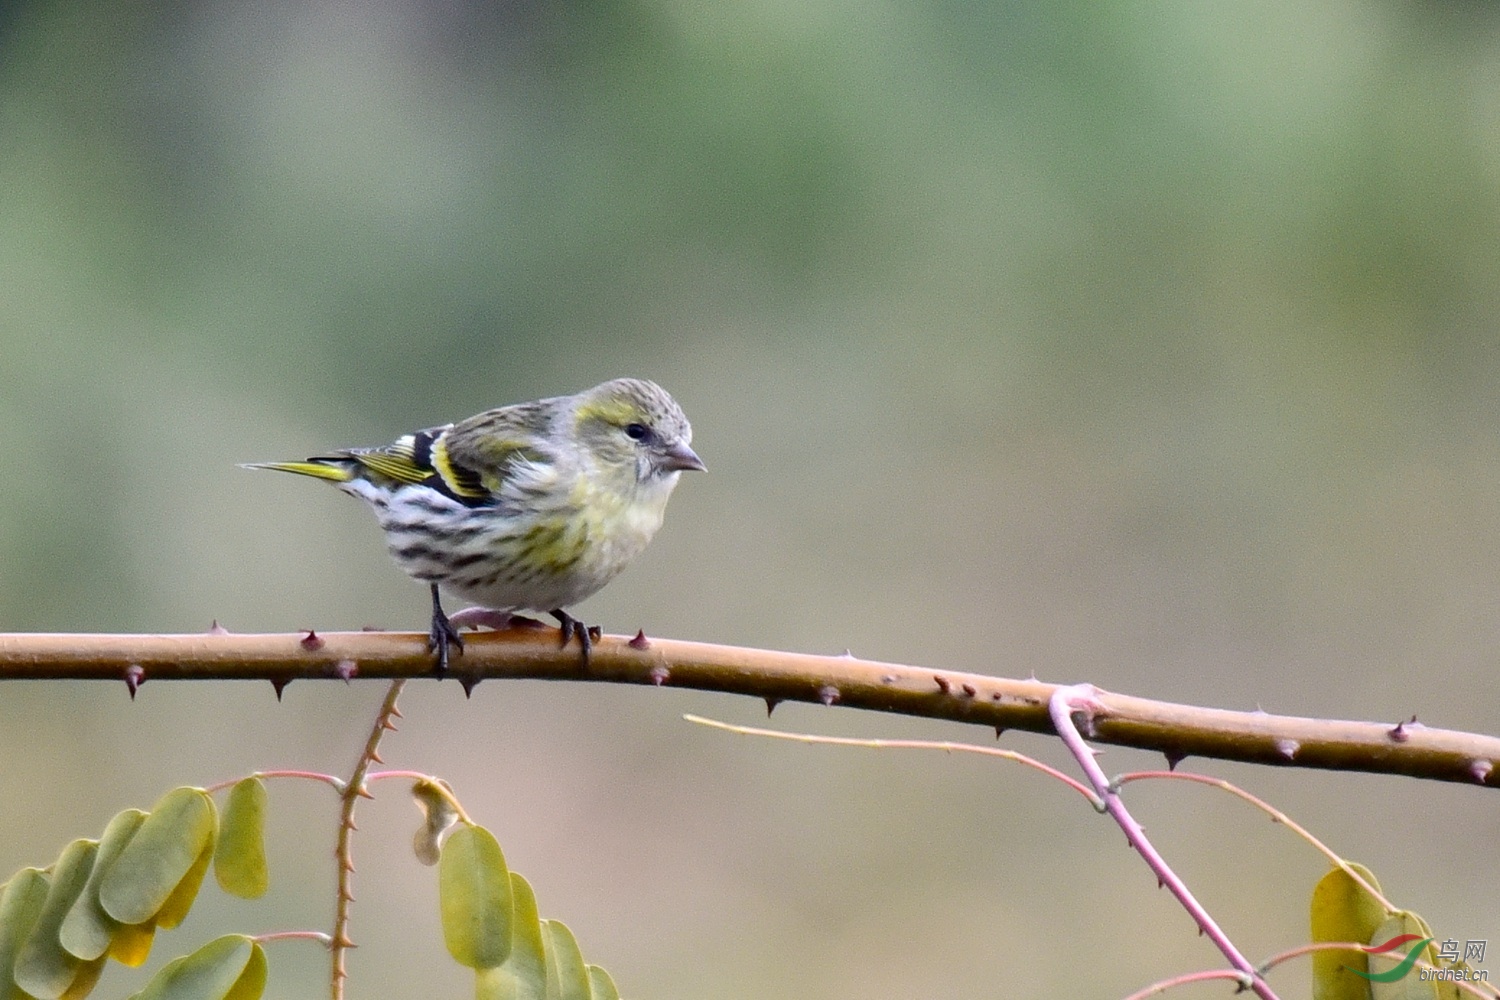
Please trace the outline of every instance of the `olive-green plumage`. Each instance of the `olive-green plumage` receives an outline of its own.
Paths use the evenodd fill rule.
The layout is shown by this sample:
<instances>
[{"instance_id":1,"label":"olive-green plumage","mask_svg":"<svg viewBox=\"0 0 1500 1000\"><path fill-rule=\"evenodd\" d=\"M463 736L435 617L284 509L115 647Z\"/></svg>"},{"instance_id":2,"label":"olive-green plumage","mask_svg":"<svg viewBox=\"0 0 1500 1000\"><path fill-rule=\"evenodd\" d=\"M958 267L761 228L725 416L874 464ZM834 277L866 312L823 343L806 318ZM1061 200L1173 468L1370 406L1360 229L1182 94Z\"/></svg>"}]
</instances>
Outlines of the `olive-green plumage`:
<instances>
[{"instance_id":1,"label":"olive-green plumage","mask_svg":"<svg viewBox=\"0 0 1500 1000\"><path fill-rule=\"evenodd\" d=\"M550 611L564 624L564 640L577 633L587 654L589 634L563 610L602 588L643 550L661 524L667 502L682 471L705 468L691 448L692 429L677 403L653 382L622 377L579 393L497 408L456 423L406 435L386 447L342 450L298 462L258 463L247 466L295 473L329 481L372 506L394 559L408 574L431 585L433 602L432 642L445 668L449 643L462 647L457 631L439 605L437 587L480 605L490 613L460 612L455 621L492 623L519 609Z\"/></svg>"}]
</instances>

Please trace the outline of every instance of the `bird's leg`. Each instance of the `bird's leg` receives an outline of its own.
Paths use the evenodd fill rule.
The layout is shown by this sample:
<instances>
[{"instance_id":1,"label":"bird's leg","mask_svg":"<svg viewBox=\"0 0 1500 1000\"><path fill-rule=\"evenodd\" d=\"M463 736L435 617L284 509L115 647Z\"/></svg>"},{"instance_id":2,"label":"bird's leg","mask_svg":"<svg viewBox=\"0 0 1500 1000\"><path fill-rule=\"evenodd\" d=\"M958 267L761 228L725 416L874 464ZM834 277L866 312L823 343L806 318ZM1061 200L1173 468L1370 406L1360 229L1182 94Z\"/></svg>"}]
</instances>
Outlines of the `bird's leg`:
<instances>
[{"instance_id":1,"label":"bird's leg","mask_svg":"<svg viewBox=\"0 0 1500 1000\"><path fill-rule=\"evenodd\" d=\"M450 647L455 647L461 654L464 646L459 630L451 621L441 607L438 585L434 583L430 584L432 600L432 614L428 645L429 650L436 653L436 671L440 674L447 673Z\"/></svg>"},{"instance_id":2,"label":"bird's leg","mask_svg":"<svg viewBox=\"0 0 1500 1000\"><path fill-rule=\"evenodd\" d=\"M558 620L561 633L561 646L566 647L573 637L577 637L580 645L582 666L586 669L592 644L602 633L598 627L587 626L561 609L555 609L548 613Z\"/></svg>"}]
</instances>

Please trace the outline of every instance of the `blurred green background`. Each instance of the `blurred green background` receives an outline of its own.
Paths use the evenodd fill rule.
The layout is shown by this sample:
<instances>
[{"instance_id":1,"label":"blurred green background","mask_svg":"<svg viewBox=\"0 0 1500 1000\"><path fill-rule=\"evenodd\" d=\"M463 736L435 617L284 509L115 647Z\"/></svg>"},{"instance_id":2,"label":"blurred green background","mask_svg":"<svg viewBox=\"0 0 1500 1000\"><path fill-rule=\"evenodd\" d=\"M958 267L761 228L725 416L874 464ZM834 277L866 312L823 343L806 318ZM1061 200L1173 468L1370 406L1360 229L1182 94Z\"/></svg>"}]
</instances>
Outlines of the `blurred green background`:
<instances>
[{"instance_id":1,"label":"blurred green background","mask_svg":"<svg viewBox=\"0 0 1500 1000\"><path fill-rule=\"evenodd\" d=\"M465 2L8 3L0 8L0 566L0 630L155 631L424 627L425 594L391 565L367 511L329 488L234 467L358 444L628 373L657 379L682 402L711 473L685 479L652 550L580 613L609 629L1025 675L1209 705L1495 730L1500 591L1500 11L1492 2L1118 3ZM494 682L466 701L456 684L415 684L389 764L443 774L596 960L635 998L824 998L1112 997L1217 958L1108 826L1056 784L992 761L763 744L685 725L684 710L753 723L761 704L666 690ZM267 686L147 684L132 705L121 686L14 683L0 688L0 871L49 862L66 842L177 783L206 784L264 767L348 770L382 692L376 684ZM1442 937L1497 939L1494 794L1396 779L1197 764L1243 783L1382 875L1390 895L1427 916ZM1145 824L1249 955L1300 944L1320 859L1280 828L1205 789L1134 786ZM394 783L362 813L352 995L468 996L469 982L438 942L434 877L409 857L416 813ZM158 947L174 955L218 931L328 926L334 810L326 788L276 785L273 899L257 905L215 900ZM774 719L787 728L992 741L986 731L788 705ZM272 951L273 997L321 995L324 957L309 945L280 944ZM1284 997L1306 996L1305 963L1276 977ZM1112 749L1108 770L1157 766L1157 758ZM1050 740L1014 734L1004 744L1056 760Z\"/></svg>"}]
</instances>

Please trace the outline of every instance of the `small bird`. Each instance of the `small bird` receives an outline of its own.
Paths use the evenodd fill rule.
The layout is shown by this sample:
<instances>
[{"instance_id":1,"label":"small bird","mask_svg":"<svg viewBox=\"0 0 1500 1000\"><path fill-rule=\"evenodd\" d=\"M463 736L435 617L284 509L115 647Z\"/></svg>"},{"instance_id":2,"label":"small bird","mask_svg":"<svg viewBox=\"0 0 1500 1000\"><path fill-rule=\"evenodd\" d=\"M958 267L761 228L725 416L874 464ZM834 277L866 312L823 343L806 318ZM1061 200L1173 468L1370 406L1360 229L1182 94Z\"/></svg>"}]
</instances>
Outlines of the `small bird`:
<instances>
[{"instance_id":1,"label":"small bird","mask_svg":"<svg viewBox=\"0 0 1500 1000\"><path fill-rule=\"evenodd\" d=\"M432 603L429 648L435 652L438 672L448 669L450 647L463 650L460 624L504 625L520 609L547 611L560 622L563 646L577 635L585 665L594 634L564 609L601 589L646 547L662 523L665 507L682 471L706 469L690 445L693 430L678 404L657 384L643 379L619 378L578 393L496 408L455 423L411 433L384 447L339 450L299 462L248 463L243 467L290 472L326 480L371 505L395 561L411 576L430 585ZM462 609L451 620L441 606L439 587L481 607Z\"/></svg>"}]
</instances>

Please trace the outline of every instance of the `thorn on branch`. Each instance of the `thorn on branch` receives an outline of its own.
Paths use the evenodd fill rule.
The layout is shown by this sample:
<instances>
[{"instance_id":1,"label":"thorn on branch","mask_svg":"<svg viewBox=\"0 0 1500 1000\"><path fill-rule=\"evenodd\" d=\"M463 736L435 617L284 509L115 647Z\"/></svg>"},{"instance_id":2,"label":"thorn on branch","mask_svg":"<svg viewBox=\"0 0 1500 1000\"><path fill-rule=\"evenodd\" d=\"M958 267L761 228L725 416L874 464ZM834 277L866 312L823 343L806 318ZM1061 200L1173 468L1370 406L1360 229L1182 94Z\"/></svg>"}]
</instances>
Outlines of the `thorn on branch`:
<instances>
[{"instance_id":1,"label":"thorn on branch","mask_svg":"<svg viewBox=\"0 0 1500 1000\"><path fill-rule=\"evenodd\" d=\"M289 684L293 678L289 676L270 678L277 701L281 703L284 690Z\"/></svg>"},{"instance_id":2,"label":"thorn on branch","mask_svg":"<svg viewBox=\"0 0 1500 1000\"><path fill-rule=\"evenodd\" d=\"M145 670L140 664L130 664L124 672L123 678L126 684L131 700L133 701L140 686L145 680Z\"/></svg>"},{"instance_id":3,"label":"thorn on branch","mask_svg":"<svg viewBox=\"0 0 1500 1000\"><path fill-rule=\"evenodd\" d=\"M881 675L881 683L887 685L896 683L898 679L896 675L890 674Z\"/></svg>"},{"instance_id":4,"label":"thorn on branch","mask_svg":"<svg viewBox=\"0 0 1500 1000\"><path fill-rule=\"evenodd\" d=\"M951 685L948 679L941 675L934 675L934 682L941 693L948 694L951 692Z\"/></svg>"},{"instance_id":5,"label":"thorn on branch","mask_svg":"<svg viewBox=\"0 0 1500 1000\"><path fill-rule=\"evenodd\" d=\"M977 690L975 686L969 683L965 683L960 687L965 697L972 698L977 695Z\"/></svg>"},{"instance_id":6,"label":"thorn on branch","mask_svg":"<svg viewBox=\"0 0 1500 1000\"><path fill-rule=\"evenodd\" d=\"M456 677L463 689L466 699L470 698L474 689L476 688L481 679L478 675L470 674Z\"/></svg>"},{"instance_id":7,"label":"thorn on branch","mask_svg":"<svg viewBox=\"0 0 1500 1000\"><path fill-rule=\"evenodd\" d=\"M357 662L351 659L344 659L337 662L334 667L334 675L347 683L358 676L358 666Z\"/></svg>"},{"instance_id":8,"label":"thorn on branch","mask_svg":"<svg viewBox=\"0 0 1500 1000\"><path fill-rule=\"evenodd\" d=\"M627 642L630 648L641 651L646 650L650 648L650 643L642 629L638 629L637 635Z\"/></svg>"},{"instance_id":9,"label":"thorn on branch","mask_svg":"<svg viewBox=\"0 0 1500 1000\"><path fill-rule=\"evenodd\" d=\"M652 668L648 673L648 677L654 685L660 687L667 683L670 678L670 671L666 666L658 665Z\"/></svg>"},{"instance_id":10,"label":"thorn on branch","mask_svg":"<svg viewBox=\"0 0 1500 1000\"><path fill-rule=\"evenodd\" d=\"M846 647L843 653L841 654L843 658L850 659L855 659L855 656L850 648Z\"/></svg>"},{"instance_id":11,"label":"thorn on branch","mask_svg":"<svg viewBox=\"0 0 1500 1000\"><path fill-rule=\"evenodd\" d=\"M210 635L226 635L230 634L228 630L221 625L217 619L213 619L210 627L206 633Z\"/></svg>"},{"instance_id":12,"label":"thorn on branch","mask_svg":"<svg viewBox=\"0 0 1500 1000\"><path fill-rule=\"evenodd\" d=\"M1469 772L1477 783L1481 784L1485 784L1493 769L1493 764L1490 760L1484 759L1477 759L1470 764Z\"/></svg>"},{"instance_id":13,"label":"thorn on branch","mask_svg":"<svg viewBox=\"0 0 1500 1000\"><path fill-rule=\"evenodd\" d=\"M1278 754L1289 761L1294 760L1297 754L1300 750L1300 742L1289 738L1280 738L1275 741L1275 748Z\"/></svg>"},{"instance_id":14,"label":"thorn on branch","mask_svg":"<svg viewBox=\"0 0 1500 1000\"><path fill-rule=\"evenodd\" d=\"M1410 736L1406 729L1407 722L1399 722L1391 729L1387 733L1388 737L1394 742L1402 743L1408 741Z\"/></svg>"},{"instance_id":15,"label":"thorn on branch","mask_svg":"<svg viewBox=\"0 0 1500 1000\"><path fill-rule=\"evenodd\" d=\"M325 645L324 640L317 636L315 630L309 629L306 636L299 640L300 647L309 652L314 652L320 650Z\"/></svg>"},{"instance_id":16,"label":"thorn on branch","mask_svg":"<svg viewBox=\"0 0 1500 1000\"><path fill-rule=\"evenodd\" d=\"M1004 727L1000 725L995 725L995 736L998 741L1006 731Z\"/></svg>"},{"instance_id":17,"label":"thorn on branch","mask_svg":"<svg viewBox=\"0 0 1500 1000\"><path fill-rule=\"evenodd\" d=\"M1176 767L1185 759L1187 755L1176 751L1169 751L1164 754L1169 771L1175 771Z\"/></svg>"},{"instance_id":18,"label":"thorn on branch","mask_svg":"<svg viewBox=\"0 0 1500 1000\"><path fill-rule=\"evenodd\" d=\"M825 685L819 689L819 700L826 706L831 706L836 703L841 699L841 693L838 688L832 685Z\"/></svg>"},{"instance_id":19,"label":"thorn on branch","mask_svg":"<svg viewBox=\"0 0 1500 1000\"><path fill-rule=\"evenodd\" d=\"M767 716L769 718L780 703L781 699L767 695L764 700L766 704Z\"/></svg>"}]
</instances>

